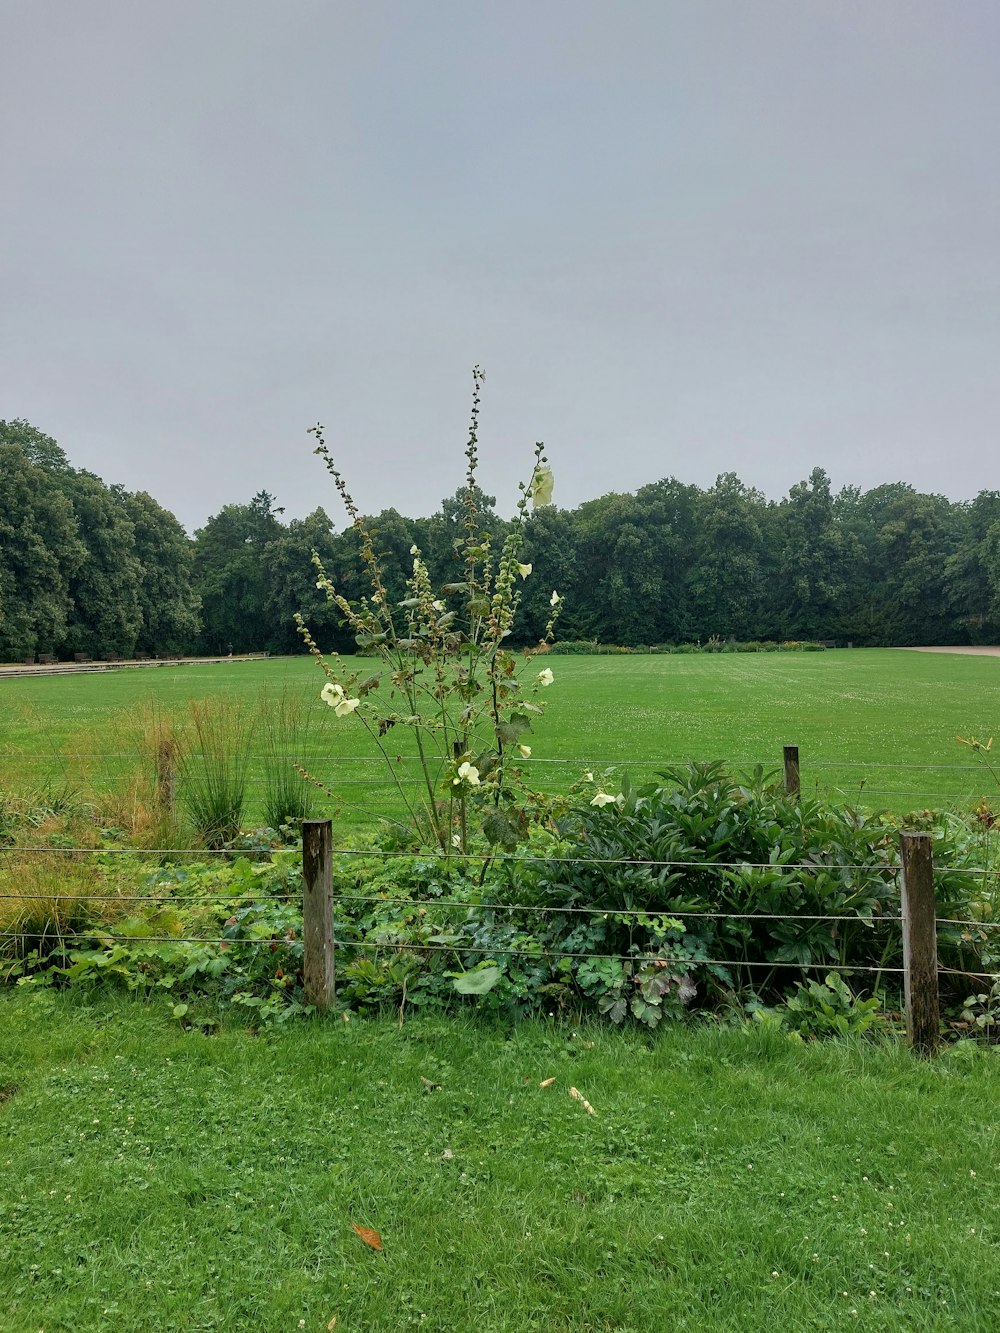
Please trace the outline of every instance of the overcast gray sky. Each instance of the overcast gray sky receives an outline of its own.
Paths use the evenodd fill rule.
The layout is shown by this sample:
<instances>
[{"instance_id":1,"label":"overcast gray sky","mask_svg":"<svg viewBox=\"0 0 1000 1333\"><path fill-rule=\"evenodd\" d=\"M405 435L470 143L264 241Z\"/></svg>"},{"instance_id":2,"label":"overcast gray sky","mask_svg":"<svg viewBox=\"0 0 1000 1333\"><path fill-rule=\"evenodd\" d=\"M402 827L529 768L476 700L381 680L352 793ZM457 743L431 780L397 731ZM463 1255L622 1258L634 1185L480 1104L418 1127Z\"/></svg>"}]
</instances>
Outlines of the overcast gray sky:
<instances>
[{"instance_id":1,"label":"overcast gray sky","mask_svg":"<svg viewBox=\"0 0 1000 1333\"><path fill-rule=\"evenodd\" d=\"M60 441L75 465L156 496L192 530L223 505L269 489L291 518L323 503L339 525L344 520L304 430L320 418L362 509L428 514L460 484L472 364L485 365L482 483L507 513L537 438L548 443L560 506L672 476L704 486L729 469L776 499L818 464L841 486L901 479L960 500L1000 484L996 439L1000 386L1000 4L988 0L231 0L0 0L0 417L25 417Z\"/></svg>"}]
</instances>

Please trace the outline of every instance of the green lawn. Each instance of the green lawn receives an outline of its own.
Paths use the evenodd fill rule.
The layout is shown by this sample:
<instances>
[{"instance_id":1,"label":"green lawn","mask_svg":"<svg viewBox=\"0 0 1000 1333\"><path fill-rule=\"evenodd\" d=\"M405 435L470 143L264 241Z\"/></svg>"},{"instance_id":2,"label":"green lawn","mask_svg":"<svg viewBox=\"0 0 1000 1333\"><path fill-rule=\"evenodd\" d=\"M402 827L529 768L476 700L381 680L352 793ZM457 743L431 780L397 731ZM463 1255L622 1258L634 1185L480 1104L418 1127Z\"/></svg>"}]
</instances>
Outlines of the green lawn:
<instances>
[{"instance_id":1,"label":"green lawn","mask_svg":"<svg viewBox=\"0 0 1000 1333\"><path fill-rule=\"evenodd\" d=\"M846 799L901 811L942 802L963 805L996 790L992 779L954 737L1000 731L1000 659L873 649L836 652L704 656L548 657L557 679L543 695L549 709L531 737L533 756L524 766L538 785L558 789L586 770L625 765L636 776L667 762L723 758L739 765L779 765L783 744L800 746L804 788L830 790ZM61 780L97 789L114 787L135 764L123 718L129 710L153 699L162 708L182 710L188 699L222 695L255 699L263 688L299 695L310 704L311 729L304 759L338 792L347 825L365 824L397 804L384 768L355 718L339 720L317 699L321 676L308 657L43 678L0 679L0 785ZM389 738L404 755L396 768L408 783L414 770L399 728Z\"/></svg>"},{"instance_id":2,"label":"green lawn","mask_svg":"<svg viewBox=\"0 0 1000 1333\"><path fill-rule=\"evenodd\" d=\"M8 1333L65 1330L325 1330L365 1333L415 1328L451 1333L789 1329L948 1330L989 1333L1000 1326L1000 1158L995 1111L1000 1095L1000 1056L964 1044L932 1064L879 1045L795 1044L767 1032L668 1027L655 1034L532 1023L508 1031L466 1019L342 1023L340 1016L258 1036L232 1026L211 1037L177 1027L165 1001L148 1004L21 990L0 995L0 1323ZM378 1230L384 1252L367 1249L351 1224ZM568 1095L572 1086L591 1101L594 1117Z\"/></svg>"}]
</instances>

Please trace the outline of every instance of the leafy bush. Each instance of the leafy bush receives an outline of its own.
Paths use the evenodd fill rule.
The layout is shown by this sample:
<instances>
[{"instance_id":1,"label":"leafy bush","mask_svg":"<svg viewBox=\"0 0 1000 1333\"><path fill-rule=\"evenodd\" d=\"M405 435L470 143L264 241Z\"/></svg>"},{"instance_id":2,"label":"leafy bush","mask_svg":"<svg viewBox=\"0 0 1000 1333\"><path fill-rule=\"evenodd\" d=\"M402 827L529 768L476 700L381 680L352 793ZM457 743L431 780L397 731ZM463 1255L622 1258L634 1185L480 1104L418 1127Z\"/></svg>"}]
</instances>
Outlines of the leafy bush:
<instances>
[{"instance_id":1,"label":"leafy bush","mask_svg":"<svg viewBox=\"0 0 1000 1333\"><path fill-rule=\"evenodd\" d=\"M549 649L549 653L557 655L592 655L600 652L600 646L596 640L562 640L552 644Z\"/></svg>"},{"instance_id":2,"label":"leafy bush","mask_svg":"<svg viewBox=\"0 0 1000 1333\"><path fill-rule=\"evenodd\" d=\"M838 973L832 972L827 974L824 982L812 981L797 984L794 992L785 1002L784 1024L791 1030L805 1037L851 1036L863 1034L877 1021L879 1004L876 998L864 1000L856 997Z\"/></svg>"}]
</instances>

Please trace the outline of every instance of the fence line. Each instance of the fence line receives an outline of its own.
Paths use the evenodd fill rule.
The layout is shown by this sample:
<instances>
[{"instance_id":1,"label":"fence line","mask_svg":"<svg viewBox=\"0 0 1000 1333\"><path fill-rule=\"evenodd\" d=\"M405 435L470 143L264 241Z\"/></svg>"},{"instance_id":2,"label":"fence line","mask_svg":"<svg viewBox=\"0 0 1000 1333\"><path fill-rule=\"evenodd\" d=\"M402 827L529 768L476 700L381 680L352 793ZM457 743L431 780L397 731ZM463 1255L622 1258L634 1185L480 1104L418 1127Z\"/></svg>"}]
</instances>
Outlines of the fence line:
<instances>
[{"instance_id":1,"label":"fence line","mask_svg":"<svg viewBox=\"0 0 1000 1333\"><path fill-rule=\"evenodd\" d=\"M488 901L476 903L441 899L414 899L337 895L336 903L376 903L387 907L479 910L564 915L580 914L641 920L662 917L684 919L818 922L845 922L857 924L901 922L901 915L868 915L863 913L834 915L674 911L668 908L622 909L603 907L590 908L541 906L496 903ZM88 902L117 903L166 903L179 906L225 907L243 904L249 899L256 903L300 901L300 894L258 896L250 893L225 897L121 896L113 893L97 894L46 894L0 893L0 901ZM955 922L964 925L979 923Z\"/></svg>"},{"instance_id":2,"label":"fence line","mask_svg":"<svg viewBox=\"0 0 1000 1333\"><path fill-rule=\"evenodd\" d=\"M649 960L666 967L721 967L738 971L745 969L902 976L910 1045L921 1052L933 1051L939 1040L938 976L942 974L982 981L1000 980L1000 974L941 966L937 956L937 925L954 925L977 929L999 928L1000 923L967 921L935 917L931 835L904 833L900 837L900 861L882 867L697 861L660 862L631 858L518 857L504 854L496 859L525 862L689 869L809 871L856 870L875 875L900 870L900 911L899 915L694 912L663 909L539 906L440 899L396 899L372 895L342 895L340 903L376 903L390 908L500 911L545 915L577 914L648 921L661 918L901 925L903 933L903 967L821 961L724 959L660 953ZM336 907L332 871L332 822L327 820L303 822L302 948L307 1000L323 1011L335 999ZM530 961L575 960L635 961L631 954L473 944L366 940L339 944L339 948L483 957L500 956ZM296 901L299 894L255 896L248 893L222 896L116 895L112 893L81 895L3 894L9 900L189 903L224 910L248 901ZM284 930L259 939L221 936L126 935L92 929L75 938L81 943L96 940L109 945L185 944L231 948L234 944L273 948L282 937L289 944L295 936ZM35 848L39 853L87 851L134 855L130 849ZM0 939L40 938L42 931L0 930ZM370 849L340 849L338 856L383 855ZM483 857L459 853L454 860L482 862ZM389 854L427 861L427 853ZM164 849L142 849L147 854L164 855ZM70 939L62 939L63 949L72 948ZM188 855L191 849L170 849Z\"/></svg>"},{"instance_id":3,"label":"fence line","mask_svg":"<svg viewBox=\"0 0 1000 1333\"><path fill-rule=\"evenodd\" d=\"M886 872L898 873L901 867L897 861L864 865L817 861L805 862L772 862L693 860L660 860L641 858L572 857L540 854L530 855L497 851L472 853L433 851L392 851L373 848L337 848L337 855L383 859L404 859L420 861L486 863L526 865L549 864L571 864L594 867L619 866L647 869L678 869L747 871L752 870L788 871L793 870L818 874L840 871L865 873L873 877ZM0 856L35 855L172 856L181 856L198 859L204 856L220 856L235 859L260 858L275 849L254 847L198 848L154 848L61 846L0 844ZM982 877L996 875L998 870L985 865L980 867L944 867L943 872L950 876L958 875Z\"/></svg>"},{"instance_id":4,"label":"fence line","mask_svg":"<svg viewBox=\"0 0 1000 1333\"><path fill-rule=\"evenodd\" d=\"M692 763L716 761L692 761L690 757L680 758L630 755L626 758L596 760L592 758L537 756L517 760L518 766L577 764L586 771L597 770L602 763L609 767L666 765L672 768L687 769ZM955 771L982 772L982 764L907 764L884 760L823 760L809 759L810 768L884 768L903 771ZM91 754L77 753L36 754L13 751L8 756L20 760L44 761L58 764L67 759L99 760L106 759L119 759L139 764L153 764L153 758L144 759L137 754L108 752ZM334 755L326 751L316 754L302 754L300 760L321 761L337 765L359 763L381 768L385 761L380 756ZM777 771L782 764L773 755L763 759L731 759L725 762L739 768L748 765ZM422 762L418 754L393 755L393 762ZM275 762L275 756L264 755L243 756L251 762ZM278 755L278 760L283 761L286 756Z\"/></svg>"},{"instance_id":5,"label":"fence line","mask_svg":"<svg viewBox=\"0 0 1000 1333\"><path fill-rule=\"evenodd\" d=\"M380 859L403 859L440 862L507 863L522 865L549 864L572 864L590 866L624 866L636 868L667 868L713 870L800 870L817 874L832 871L865 872L874 876L877 872L899 871L899 864L885 863L881 866L815 862L725 862L710 860L672 861L641 858L597 858L491 852L487 853L382 851L374 848L337 848L337 856L372 857ZM204 854L220 855L238 859L263 855L268 849L247 848L195 849L153 849L110 847L61 847L0 845L0 855L29 854L135 856L180 855L198 857ZM985 870L957 868L953 873L989 873Z\"/></svg>"}]
</instances>

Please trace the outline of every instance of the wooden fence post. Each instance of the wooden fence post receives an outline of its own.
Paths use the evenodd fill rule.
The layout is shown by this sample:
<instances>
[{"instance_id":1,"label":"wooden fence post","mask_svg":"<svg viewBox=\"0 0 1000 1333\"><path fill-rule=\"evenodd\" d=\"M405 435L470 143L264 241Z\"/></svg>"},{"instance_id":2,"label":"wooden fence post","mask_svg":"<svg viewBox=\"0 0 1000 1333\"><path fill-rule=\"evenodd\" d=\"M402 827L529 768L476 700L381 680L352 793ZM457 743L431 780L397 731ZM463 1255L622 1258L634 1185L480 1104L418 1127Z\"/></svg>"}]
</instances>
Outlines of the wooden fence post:
<instances>
[{"instance_id":1,"label":"wooden fence post","mask_svg":"<svg viewBox=\"0 0 1000 1333\"><path fill-rule=\"evenodd\" d=\"M335 997L335 973L333 927L332 852L332 824L330 820L304 820L302 825L303 845L303 942L304 952L303 971L306 1002L315 1006L321 1012L329 1008Z\"/></svg>"},{"instance_id":2,"label":"wooden fence post","mask_svg":"<svg viewBox=\"0 0 1000 1333\"><path fill-rule=\"evenodd\" d=\"M936 921L931 834L901 833L901 883L905 1012L908 1038L911 1046L922 1053L931 1053L938 1045L940 1020L936 936Z\"/></svg>"},{"instance_id":3,"label":"wooden fence post","mask_svg":"<svg viewBox=\"0 0 1000 1333\"><path fill-rule=\"evenodd\" d=\"M800 797L800 776L799 751L797 746L785 746L783 750L784 772L784 787L786 795L795 798Z\"/></svg>"},{"instance_id":4,"label":"wooden fence post","mask_svg":"<svg viewBox=\"0 0 1000 1333\"><path fill-rule=\"evenodd\" d=\"M158 742L156 757L156 796L161 817L169 821L173 819L175 812L175 791L177 743L173 737L163 735Z\"/></svg>"}]
</instances>

